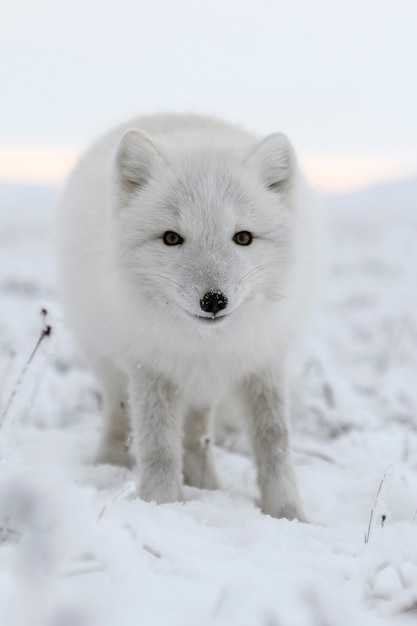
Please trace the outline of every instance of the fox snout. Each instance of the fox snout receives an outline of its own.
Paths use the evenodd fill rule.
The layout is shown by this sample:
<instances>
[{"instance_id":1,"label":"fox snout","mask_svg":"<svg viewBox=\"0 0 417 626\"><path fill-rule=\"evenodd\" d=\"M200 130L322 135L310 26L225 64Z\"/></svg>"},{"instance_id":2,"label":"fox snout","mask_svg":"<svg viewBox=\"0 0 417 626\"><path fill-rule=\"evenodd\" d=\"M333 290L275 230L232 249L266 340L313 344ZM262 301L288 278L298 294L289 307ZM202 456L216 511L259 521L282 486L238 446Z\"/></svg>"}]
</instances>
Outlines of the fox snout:
<instances>
[{"instance_id":1,"label":"fox snout","mask_svg":"<svg viewBox=\"0 0 417 626\"><path fill-rule=\"evenodd\" d=\"M200 300L200 305L201 309L205 312L210 313L214 316L220 311L225 309L228 304L228 298L223 292L219 291L208 291Z\"/></svg>"}]
</instances>

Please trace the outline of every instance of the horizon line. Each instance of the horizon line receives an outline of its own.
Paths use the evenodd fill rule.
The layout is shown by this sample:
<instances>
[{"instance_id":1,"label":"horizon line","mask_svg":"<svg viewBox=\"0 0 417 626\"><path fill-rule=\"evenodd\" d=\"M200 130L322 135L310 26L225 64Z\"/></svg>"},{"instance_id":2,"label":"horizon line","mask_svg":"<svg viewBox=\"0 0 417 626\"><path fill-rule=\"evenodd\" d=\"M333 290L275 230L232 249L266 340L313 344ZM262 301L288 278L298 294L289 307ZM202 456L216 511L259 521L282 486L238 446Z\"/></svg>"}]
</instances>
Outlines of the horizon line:
<instances>
[{"instance_id":1,"label":"horizon line","mask_svg":"<svg viewBox=\"0 0 417 626\"><path fill-rule=\"evenodd\" d=\"M405 153L395 157L378 153L365 155L361 154L351 155L298 149L301 168L311 186L320 192L331 193L348 193L386 183L409 179L417 176L417 158L412 154ZM63 185L85 148L81 146L52 146L16 145L0 146L0 180L4 183L33 185L55 187Z\"/></svg>"}]
</instances>

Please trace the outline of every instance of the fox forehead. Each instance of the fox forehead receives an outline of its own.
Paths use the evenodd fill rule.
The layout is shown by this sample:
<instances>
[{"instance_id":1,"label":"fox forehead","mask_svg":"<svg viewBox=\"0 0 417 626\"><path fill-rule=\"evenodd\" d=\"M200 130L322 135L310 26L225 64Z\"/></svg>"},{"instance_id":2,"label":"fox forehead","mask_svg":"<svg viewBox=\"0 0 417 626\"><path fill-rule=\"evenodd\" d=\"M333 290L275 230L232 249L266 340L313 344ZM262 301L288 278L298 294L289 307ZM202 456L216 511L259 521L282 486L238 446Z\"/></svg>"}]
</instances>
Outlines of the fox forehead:
<instances>
[{"instance_id":1,"label":"fox forehead","mask_svg":"<svg viewBox=\"0 0 417 626\"><path fill-rule=\"evenodd\" d=\"M214 152L200 152L194 151L178 157L168 166L172 170L170 191L171 199L179 211L186 210L191 206L199 206L202 210L207 209L211 211L216 211L220 205L243 205L247 199L243 183L243 172L234 154L225 155Z\"/></svg>"},{"instance_id":2,"label":"fox forehead","mask_svg":"<svg viewBox=\"0 0 417 626\"><path fill-rule=\"evenodd\" d=\"M241 163L237 154L230 152L194 152L175 159L169 166L168 184L165 188L163 204L166 208L166 216L188 230L201 230L208 232L214 229L221 235L221 229L227 230L237 228L249 230L253 228L269 231L275 230L285 219L287 211L281 204L277 195L267 191L260 181Z\"/></svg>"}]
</instances>

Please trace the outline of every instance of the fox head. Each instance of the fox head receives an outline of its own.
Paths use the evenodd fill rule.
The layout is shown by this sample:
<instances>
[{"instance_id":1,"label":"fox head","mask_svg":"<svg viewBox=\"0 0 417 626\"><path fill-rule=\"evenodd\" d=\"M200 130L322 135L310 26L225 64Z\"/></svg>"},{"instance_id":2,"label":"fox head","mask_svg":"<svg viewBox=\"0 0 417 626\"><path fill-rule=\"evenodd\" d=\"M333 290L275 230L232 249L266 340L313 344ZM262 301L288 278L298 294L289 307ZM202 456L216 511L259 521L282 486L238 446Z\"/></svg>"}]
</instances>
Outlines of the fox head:
<instances>
[{"instance_id":1,"label":"fox head","mask_svg":"<svg viewBox=\"0 0 417 626\"><path fill-rule=\"evenodd\" d=\"M294 151L288 139L281 133L273 134L258 142L234 145L215 140L172 142L155 140L139 130L130 130L121 138L114 160L114 186L113 211L116 257L124 280L152 307L155 303L155 316L162 304L174 304L176 315L195 324L210 326L224 324L254 303L275 302L284 296L292 257L295 210L292 197L297 167Z\"/></svg>"}]
</instances>

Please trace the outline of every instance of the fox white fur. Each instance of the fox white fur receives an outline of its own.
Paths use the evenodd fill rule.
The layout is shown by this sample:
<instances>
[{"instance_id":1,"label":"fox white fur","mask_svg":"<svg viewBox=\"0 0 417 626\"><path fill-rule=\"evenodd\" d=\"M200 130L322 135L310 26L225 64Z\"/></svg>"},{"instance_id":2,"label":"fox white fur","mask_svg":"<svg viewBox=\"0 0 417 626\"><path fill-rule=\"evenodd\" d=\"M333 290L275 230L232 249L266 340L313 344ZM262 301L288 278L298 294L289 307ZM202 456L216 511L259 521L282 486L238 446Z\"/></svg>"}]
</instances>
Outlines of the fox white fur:
<instances>
[{"instance_id":1,"label":"fox white fur","mask_svg":"<svg viewBox=\"0 0 417 626\"><path fill-rule=\"evenodd\" d=\"M182 483L202 488L217 488L218 482L212 459L212 419L220 402L229 394L239 394L253 449L263 510L271 516L304 519L290 449L288 421L288 364L293 345L303 326L314 293L317 261L316 211L301 175L291 143L279 132L261 139L242 129L214 119L190 115L165 115L139 118L105 135L82 157L69 180L60 208L58 230L59 284L66 317L101 384L104 400L105 424L97 461L128 465L126 441L131 423L140 497L160 503L182 500ZM228 305L220 311L204 311L202 303L205 294L223 294ZM254 236L249 246L235 243L234 234L244 231ZM181 236L180 245L165 245L164 233L173 232Z\"/></svg>"}]
</instances>

